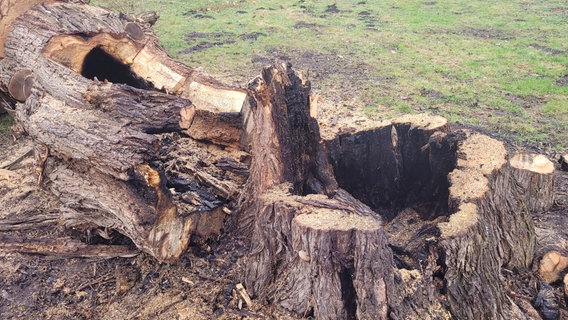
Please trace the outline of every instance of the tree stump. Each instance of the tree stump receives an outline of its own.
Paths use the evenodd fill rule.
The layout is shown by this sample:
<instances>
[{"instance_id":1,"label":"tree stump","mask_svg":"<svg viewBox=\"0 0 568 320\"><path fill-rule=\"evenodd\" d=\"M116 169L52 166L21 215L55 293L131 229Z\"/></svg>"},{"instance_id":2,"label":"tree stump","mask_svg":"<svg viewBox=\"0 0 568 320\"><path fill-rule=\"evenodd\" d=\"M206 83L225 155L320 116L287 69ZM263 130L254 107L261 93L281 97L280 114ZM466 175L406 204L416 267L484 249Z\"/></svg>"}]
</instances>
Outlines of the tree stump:
<instances>
[{"instance_id":1,"label":"tree stump","mask_svg":"<svg viewBox=\"0 0 568 320\"><path fill-rule=\"evenodd\" d=\"M245 276L248 291L262 300L273 302L296 313L324 319L351 319L373 317L387 319L387 289L393 287L393 261L380 221L369 208L343 190L338 188L320 138L316 120L309 115L309 100L310 84L285 64L266 68L251 86L252 96L249 102L249 120L255 125L248 125L253 159L244 197L242 224L247 227L252 220L251 251Z\"/></svg>"},{"instance_id":2,"label":"tree stump","mask_svg":"<svg viewBox=\"0 0 568 320\"><path fill-rule=\"evenodd\" d=\"M555 187L554 166L552 162L543 155L526 153L516 153L510 160L510 164L512 168L512 172L517 184L520 193L524 193L526 206L530 212L539 212L546 211L551 208L554 203L554 193Z\"/></svg>"},{"instance_id":3,"label":"tree stump","mask_svg":"<svg viewBox=\"0 0 568 320\"><path fill-rule=\"evenodd\" d=\"M510 161L502 143L479 133L451 130L445 118L420 114L354 126L339 124L336 131L322 135L310 104L310 83L287 64L266 67L247 89L231 88L173 60L160 49L151 30L100 8L69 2L0 0L1 30L8 30L0 42L3 49L0 65L0 96L17 122L34 141L38 185L51 191L61 201L62 218L68 225L117 229L141 249L163 262L176 262L191 241L221 238L227 209L237 208L236 225L251 243L244 279L247 291L255 298L301 315L325 319L526 319L509 295L501 271L528 269L534 256L535 236L530 212L545 209L551 204L551 168L537 156L514 156ZM29 246L10 246L34 252Z\"/></svg>"}]
</instances>

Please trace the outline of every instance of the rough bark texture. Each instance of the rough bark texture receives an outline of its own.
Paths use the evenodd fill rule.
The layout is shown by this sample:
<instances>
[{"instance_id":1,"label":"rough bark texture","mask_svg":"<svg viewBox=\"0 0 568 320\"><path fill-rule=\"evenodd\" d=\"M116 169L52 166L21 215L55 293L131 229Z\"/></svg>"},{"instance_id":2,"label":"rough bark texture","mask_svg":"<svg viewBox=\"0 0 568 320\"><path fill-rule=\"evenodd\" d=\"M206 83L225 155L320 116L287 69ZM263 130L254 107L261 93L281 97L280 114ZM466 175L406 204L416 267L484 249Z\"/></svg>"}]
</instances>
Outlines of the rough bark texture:
<instances>
[{"instance_id":1,"label":"rough bark texture","mask_svg":"<svg viewBox=\"0 0 568 320\"><path fill-rule=\"evenodd\" d=\"M149 30L133 26L107 10L82 4L55 2L3 2L2 22L7 32L3 41L4 57L0 62L0 84L7 89L2 95L12 97L10 110L17 122L46 154L39 157L38 180L60 197L63 204L74 212L65 216L68 223L97 225L119 230L126 235L141 249L151 254L161 261L174 261L185 251L193 233L204 238L217 237L225 215L221 210L230 200L231 187L223 186L222 179L214 178L216 167L198 168L198 159L183 172L171 166L176 160L161 152L182 138L174 132L189 132L192 137L205 126L193 117L203 114L213 115L207 124L211 127L233 128L232 134L238 133L239 111L246 93L241 90L226 87L169 58L155 43L155 37ZM214 144L223 142L220 138L204 133L195 138ZM208 212L219 226L201 223ZM187 149L179 155L181 161L190 159L192 152ZM172 186L165 171L176 178L176 185ZM240 139L233 136L229 142L233 144ZM232 155L237 163L240 155L236 153ZM194 98L199 104L192 103L187 97ZM242 183L242 178L228 184Z\"/></svg>"},{"instance_id":2,"label":"rough bark texture","mask_svg":"<svg viewBox=\"0 0 568 320\"><path fill-rule=\"evenodd\" d=\"M309 114L309 84L299 76L287 65L265 68L254 86L247 117L254 125L245 126L254 129L249 133L253 158L246 194L248 198L242 209L255 216L245 216L253 222L251 248L246 276L247 290L262 300L277 304L291 311L324 319L386 319L388 313L387 290L393 287L393 262L380 219L374 217L371 210L343 190L338 189L320 139L317 124ZM249 220L244 220L243 225L249 225Z\"/></svg>"},{"instance_id":3,"label":"rough bark texture","mask_svg":"<svg viewBox=\"0 0 568 320\"><path fill-rule=\"evenodd\" d=\"M555 187L554 166L552 162L543 155L524 153L517 153L511 158L510 162L513 176L517 184L518 191L524 198L524 203L530 212L539 212L546 211L551 208L554 203L554 193Z\"/></svg>"},{"instance_id":4,"label":"rough bark texture","mask_svg":"<svg viewBox=\"0 0 568 320\"><path fill-rule=\"evenodd\" d=\"M523 204L523 200L516 191L515 184L507 158L507 153L502 143L480 134L470 134L458 150L459 157L456 170L450 173L450 209L452 213L448 221L438 225L441 231L441 244L444 250L446 272L445 277L448 301L454 316L461 319L524 319L519 309L506 294L502 280L501 268L522 269L529 267L534 256L535 240L535 233L530 211Z\"/></svg>"},{"instance_id":5,"label":"rough bark texture","mask_svg":"<svg viewBox=\"0 0 568 320\"><path fill-rule=\"evenodd\" d=\"M448 318L450 310L452 317L462 319L525 319L507 296L501 276L501 268L524 269L530 266L534 254L535 234L524 191L517 189L517 183L507 162L507 154L502 144L486 136L464 132L448 132L443 124L438 131L427 129L435 120L422 115L394 119L391 123L377 123L375 127L367 123L364 128L358 129L343 126L337 137L329 140L327 144L340 186L360 196L388 221L385 228L396 264L400 270L404 291L414 293L403 297L397 316L401 318ZM392 190L384 187L380 183L390 183L399 189ZM395 160L393 164L384 158Z\"/></svg>"}]
</instances>

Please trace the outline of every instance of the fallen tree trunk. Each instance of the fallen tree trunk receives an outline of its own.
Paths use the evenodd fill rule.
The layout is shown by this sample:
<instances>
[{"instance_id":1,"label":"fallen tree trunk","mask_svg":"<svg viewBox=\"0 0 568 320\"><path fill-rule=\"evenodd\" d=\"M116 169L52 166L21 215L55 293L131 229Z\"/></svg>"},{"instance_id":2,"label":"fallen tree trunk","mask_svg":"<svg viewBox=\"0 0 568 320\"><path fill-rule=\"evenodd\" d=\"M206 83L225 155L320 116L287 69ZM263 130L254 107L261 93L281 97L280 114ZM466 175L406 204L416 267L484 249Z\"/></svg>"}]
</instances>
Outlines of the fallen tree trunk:
<instances>
[{"instance_id":1,"label":"fallen tree trunk","mask_svg":"<svg viewBox=\"0 0 568 320\"><path fill-rule=\"evenodd\" d=\"M203 113L220 115L209 122L209 126L235 127L246 92L227 87L169 58L156 44L154 35L137 24L120 20L118 16L103 9L81 4L58 2L25 2L2 1L2 26L7 31L1 41L4 57L0 62L0 81L6 89L2 94L18 104L11 114L42 150L38 167L39 181L45 181L45 187L51 189L74 214L65 216L68 223L94 225L114 228L126 235L140 248L162 261L176 261L187 247L193 233L205 238L218 236L225 215L222 211L229 201L228 191L210 190L212 178L204 182L202 177L216 175L220 169L201 167L190 173L179 172L175 162L190 160L191 151L175 141L181 137L175 133L189 132L205 143L224 143L202 124ZM178 189L172 195L166 173L176 176ZM160 152L166 148L182 151L176 160ZM199 223L204 215L213 215L218 226ZM240 152L218 155L239 162ZM233 135L222 147L239 145ZM228 184L242 183L237 179Z\"/></svg>"},{"instance_id":2,"label":"fallen tree trunk","mask_svg":"<svg viewBox=\"0 0 568 320\"><path fill-rule=\"evenodd\" d=\"M81 4L48 1L23 4L9 0L0 0L7 36L0 41L5 53L0 63L0 91L15 119L35 141L38 181L59 198L67 225L112 228L127 236L140 249L163 261L175 263L191 241L220 238L226 215L238 205L237 228L251 240L244 282L253 297L302 315L326 319L525 319L502 278L502 270L526 270L532 262L536 240L530 213L550 206L551 173L545 160L525 164L509 157L502 143L481 134L464 131L451 131L444 117L413 115L355 126L339 123L336 131L321 133L318 123L310 114L310 83L286 63L264 68L247 90L227 87L173 60L158 47L151 31L105 10ZM34 252L30 247L5 245L7 249Z\"/></svg>"}]
</instances>

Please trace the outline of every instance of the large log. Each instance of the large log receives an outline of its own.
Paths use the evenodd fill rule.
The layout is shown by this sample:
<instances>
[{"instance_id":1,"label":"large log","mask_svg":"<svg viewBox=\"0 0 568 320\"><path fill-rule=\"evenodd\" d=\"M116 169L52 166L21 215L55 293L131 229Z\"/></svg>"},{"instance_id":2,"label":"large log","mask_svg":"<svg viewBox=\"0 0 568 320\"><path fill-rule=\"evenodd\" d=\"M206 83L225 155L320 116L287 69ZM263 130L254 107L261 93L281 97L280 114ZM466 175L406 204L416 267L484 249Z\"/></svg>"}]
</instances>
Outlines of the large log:
<instances>
[{"instance_id":1,"label":"large log","mask_svg":"<svg viewBox=\"0 0 568 320\"><path fill-rule=\"evenodd\" d=\"M141 249L151 254L161 261L173 262L185 251L192 236L202 238L217 237L225 214L222 210L231 200L228 190L236 187L219 187L222 183L212 177L225 170L204 164L228 157L239 163L241 153L218 152L216 158L202 161L187 148L180 147L188 140L175 133L188 133L204 143L227 144L238 142L240 108L247 94L242 90L228 87L173 60L157 45L153 33L134 23L121 20L118 15L103 9L83 4L52 1L15 1L2 0L1 5L3 36L0 40L3 54L0 64L0 85L3 97L8 97L15 120L32 138L45 155L39 157L38 180L57 195L70 213L65 216L67 223L75 225L93 225L113 228L128 236ZM223 141L210 127L234 128L230 141ZM175 164L180 161L193 161L194 172L181 172ZM186 150L175 159L161 152L165 149ZM202 124L203 114L214 115L207 128ZM229 184L242 183L243 178L233 179ZM217 226L212 226L202 221L216 221ZM205 157L205 147L196 152ZM218 218L203 220L207 214Z\"/></svg>"}]
</instances>

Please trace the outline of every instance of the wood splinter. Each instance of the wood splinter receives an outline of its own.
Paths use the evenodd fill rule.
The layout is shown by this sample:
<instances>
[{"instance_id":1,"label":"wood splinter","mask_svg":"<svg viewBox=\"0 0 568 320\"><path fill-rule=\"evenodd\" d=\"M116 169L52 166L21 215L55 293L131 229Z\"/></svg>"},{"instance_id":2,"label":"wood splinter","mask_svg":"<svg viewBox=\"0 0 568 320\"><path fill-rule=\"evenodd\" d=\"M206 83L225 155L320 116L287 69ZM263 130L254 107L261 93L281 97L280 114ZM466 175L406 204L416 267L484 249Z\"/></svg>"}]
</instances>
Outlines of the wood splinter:
<instances>
[{"instance_id":1,"label":"wood splinter","mask_svg":"<svg viewBox=\"0 0 568 320\"><path fill-rule=\"evenodd\" d=\"M240 283L236 285L236 289L240 295L246 303L247 307L250 309L252 309L252 301L246 290L242 284Z\"/></svg>"},{"instance_id":2,"label":"wood splinter","mask_svg":"<svg viewBox=\"0 0 568 320\"><path fill-rule=\"evenodd\" d=\"M46 145L42 145L40 146L36 146L34 149L35 164L34 165L34 172L37 177L37 186L40 187L42 186L44 178L44 174L46 162L49 156L49 149Z\"/></svg>"}]
</instances>

